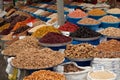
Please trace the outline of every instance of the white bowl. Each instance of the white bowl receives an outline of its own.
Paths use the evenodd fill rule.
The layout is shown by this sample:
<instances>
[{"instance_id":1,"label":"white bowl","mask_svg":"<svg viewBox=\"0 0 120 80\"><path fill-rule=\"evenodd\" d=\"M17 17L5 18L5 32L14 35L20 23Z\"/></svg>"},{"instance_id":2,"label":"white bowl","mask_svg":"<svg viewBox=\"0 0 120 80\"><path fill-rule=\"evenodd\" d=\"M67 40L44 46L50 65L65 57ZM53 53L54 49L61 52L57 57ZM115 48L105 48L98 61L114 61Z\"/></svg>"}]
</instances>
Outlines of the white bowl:
<instances>
[{"instance_id":1,"label":"white bowl","mask_svg":"<svg viewBox=\"0 0 120 80\"><path fill-rule=\"evenodd\" d=\"M116 74L108 70L95 70L97 71L92 71L88 73L87 80L114 80L116 79ZM95 72L102 72L100 73L105 72L112 74L114 77L105 79L104 77L103 79L100 77L102 79L98 79L94 78L89 74L94 73L96 73L94 74L98 76L98 74ZM99 75L99 76L100 76L100 75Z\"/></svg>"},{"instance_id":2,"label":"white bowl","mask_svg":"<svg viewBox=\"0 0 120 80\"><path fill-rule=\"evenodd\" d=\"M66 62L68 63L64 63L60 65L55 68L56 71L61 73L65 75L67 79L68 80L86 80L88 72L91 70L91 67L82 67L78 66L75 62ZM64 72L64 67L62 66L66 64L73 64L77 67L81 69L83 69L83 71L75 72L67 72L69 73Z\"/></svg>"}]
</instances>

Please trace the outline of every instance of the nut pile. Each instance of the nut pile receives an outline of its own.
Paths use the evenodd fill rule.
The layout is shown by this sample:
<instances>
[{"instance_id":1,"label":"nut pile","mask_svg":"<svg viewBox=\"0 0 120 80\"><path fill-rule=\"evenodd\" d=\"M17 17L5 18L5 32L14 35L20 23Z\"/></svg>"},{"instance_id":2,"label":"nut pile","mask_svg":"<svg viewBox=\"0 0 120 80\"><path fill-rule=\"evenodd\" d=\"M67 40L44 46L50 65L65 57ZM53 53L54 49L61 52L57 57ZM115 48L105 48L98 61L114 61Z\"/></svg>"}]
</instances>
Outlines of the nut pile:
<instances>
[{"instance_id":1,"label":"nut pile","mask_svg":"<svg viewBox=\"0 0 120 80\"><path fill-rule=\"evenodd\" d=\"M114 40L108 40L110 41L106 41L99 44L96 48L101 51L104 52L120 52L120 41Z\"/></svg>"},{"instance_id":2,"label":"nut pile","mask_svg":"<svg viewBox=\"0 0 120 80\"><path fill-rule=\"evenodd\" d=\"M120 20L116 17L110 15L106 15L108 16L105 16L99 19L101 22L113 23L120 22Z\"/></svg>"},{"instance_id":3,"label":"nut pile","mask_svg":"<svg viewBox=\"0 0 120 80\"><path fill-rule=\"evenodd\" d=\"M93 54L97 54L98 53L96 49L93 45L86 43L81 43L83 44L73 45L71 44L67 45L67 47L65 51L65 56L71 59L81 59L92 58L93 56Z\"/></svg>"},{"instance_id":4,"label":"nut pile","mask_svg":"<svg viewBox=\"0 0 120 80\"><path fill-rule=\"evenodd\" d=\"M109 27L99 32L101 33L101 34L113 37L120 37L120 29L119 28Z\"/></svg>"},{"instance_id":5,"label":"nut pile","mask_svg":"<svg viewBox=\"0 0 120 80\"><path fill-rule=\"evenodd\" d=\"M120 14L120 9L118 8L113 8L111 9L110 9L106 12L113 14Z\"/></svg>"},{"instance_id":6,"label":"nut pile","mask_svg":"<svg viewBox=\"0 0 120 80\"><path fill-rule=\"evenodd\" d=\"M25 77L23 80L66 80L65 76L61 74L55 72L44 70L39 70L41 71L37 71L33 73L29 76Z\"/></svg>"},{"instance_id":7,"label":"nut pile","mask_svg":"<svg viewBox=\"0 0 120 80\"><path fill-rule=\"evenodd\" d=\"M9 46L3 51L4 55L13 56L17 56L15 55L19 54L19 52L25 49L30 48L41 48L39 45L39 43L37 39L31 36L25 38L24 39L18 40L13 43Z\"/></svg>"},{"instance_id":8,"label":"nut pile","mask_svg":"<svg viewBox=\"0 0 120 80\"><path fill-rule=\"evenodd\" d=\"M113 52L103 52L99 51L101 52L93 55L95 59L96 58L120 58L120 52L117 53Z\"/></svg>"},{"instance_id":9,"label":"nut pile","mask_svg":"<svg viewBox=\"0 0 120 80\"><path fill-rule=\"evenodd\" d=\"M84 18L78 22L78 24L91 25L95 25L100 23L100 22L94 19L90 18Z\"/></svg>"},{"instance_id":10,"label":"nut pile","mask_svg":"<svg viewBox=\"0 0 120 80\"><path fill-rule=\"evenodd\" d=\"M64 58L64 54L61 53L57 51L54 51L48 48L45 48L40 50L40 49L33 48L29 48L27 49L26 49L20 52L19 53L12 61L13 66L21 69L38 69L49 68L57 65L63 62Z\"/></svg>"}]
</instances>

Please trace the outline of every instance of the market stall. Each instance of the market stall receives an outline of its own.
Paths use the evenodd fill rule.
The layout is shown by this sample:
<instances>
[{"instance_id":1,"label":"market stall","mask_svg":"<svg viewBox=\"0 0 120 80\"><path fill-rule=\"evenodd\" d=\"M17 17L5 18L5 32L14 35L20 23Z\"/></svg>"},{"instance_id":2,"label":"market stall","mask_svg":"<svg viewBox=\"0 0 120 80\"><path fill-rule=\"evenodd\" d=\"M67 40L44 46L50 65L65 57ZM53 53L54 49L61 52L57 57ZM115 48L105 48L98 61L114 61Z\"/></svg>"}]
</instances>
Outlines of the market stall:
<instances>
[{"instance_id":1,"label":"market stall","mask_svg":"<svg viewBox=\"0 0 120 80\"><path fill-rule=\"evenodd\" d=\"M57 0L56 4L52 2L47 2L33 3L30 5L23 5L8 9L6 11L3 16L0 12L1 17L0 19L1 53L5 58L5 59L8 64L6 69L7 75L8 73L9 80L41 80L45 79L58 80L56 79L63 80L91 80L98 79L103 80L101 79L110 80L120 80L120 8L111 8L111 6L105 3L94 4L88 3L75 2L71 2L68 4L63 4L63 1Z\"/></svg>"}]
</instances>

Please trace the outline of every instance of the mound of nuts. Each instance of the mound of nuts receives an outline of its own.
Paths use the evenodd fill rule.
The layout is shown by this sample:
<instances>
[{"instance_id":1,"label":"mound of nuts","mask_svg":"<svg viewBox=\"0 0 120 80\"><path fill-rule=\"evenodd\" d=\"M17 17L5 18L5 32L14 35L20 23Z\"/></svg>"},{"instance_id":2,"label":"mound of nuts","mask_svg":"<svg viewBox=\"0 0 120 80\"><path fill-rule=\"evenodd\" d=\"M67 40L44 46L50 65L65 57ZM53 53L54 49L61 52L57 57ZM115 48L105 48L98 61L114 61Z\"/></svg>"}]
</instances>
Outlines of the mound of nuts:
<instances>
[{"instance_id":1,"label":"mound of nuts","mask_svg":"<svg viewBox=\"0 0 120 80\"><path fill-rule=\"evenodd\" d=\"M65 76L61 74L47 70L39 70L41 71L37 71L33 73L29 76L26 77L22 80L66 80Z\"/></svg>"},{"instance_id":2,"label":"mound of nuts","mask_svg":"<svg viewBox=\"0 0 120 80\"><path fill-rule=\"evenodd\" d=\"M99 32L102 34L105 35L112 37L120 37L120 29L119 28L109 27Z\"/></svg>"},{"instance_id":3,"label":"mound of nuts","mask_svg":"<svg viewBox=\"0 0 120 80\"><path fill-rule=\"evenodd\" d=\"M109 52L120 53L120 41L115 40L113 39L114 40L105 41L101 43L97 46L96 47L97 49L103 52Z\"/></svg>"},{"instance_id":4,"label":"mound of nuts","mask_svg":"<svg viewBox=\"0 0 120 80\"><path fill-rule=\"evenodd\" d=\"M96 49L93 45L87 43L83 43L81 44L73 45L71 44L67 45L67 47L65 51L65 56L71 59L81 59L92 58L93 56L93 54L97 54L98 53Z\"/></svg>"},{"instance_id":5,"label":"mound of nuts","mask_svg":"<svg viewBox=\"0 0 120 80\"><path fill-rule=\"evenodd\" d=\"M114 23L120 22L120 20L116 17L110 15L106 15L108 16L105 16L99 19L101 22Z\"/></svg>"},{"instance_id":6,"label":"mound of nuts","mask_svg":"<svg viewBox=\"0 0 120 80\"><path fill-rule=\"evenodd\" d=\"M107 12L107 13L116 14L120 14L120 9L118 8L111 8L113 9L109 9Z\"/></svg>"},{"instance_id":7,"label":"mound of nuts","mask_svg":"<svg viewBox=\"0 0 120 80\"><path fill-rule=\"evenodd\" d=\"M92 25L99 24L100 22L94 19L90 18L84 18L78 22L79 24Z\"/></svg>"},{"instance_id":8,"label":"mound of nuts","mask_svg":"<svg viewBox=\"0 0 120 80\"><path fill-rule=\"evenodd\" d=\"M104 52L100 51L100 53L93 55L95 59L96 58L120 58L120 52Z\"/></svg>"},{"instance_id":9,"label":"mound of nuts","mask_svg":"<svg viewBox=\"0 0 120 80\"><path fill-rule=\"evenodd\" d=\"M35 48L30 48L26 49L20 52L19 53L12 61L12 65L17 68L22 69L43 69L52 67L57 65L63 62L64 58L64 54L61 53L57 51L54 51L48 48L39 49Z\"/></svg>"},{"instance_id":10,"label":"mound of nuts","mask_svg":"<svg viewBox=\"0 0 120 80\"><path fill-rule=\"evenodd\" d=\"M28 36L23 39L19 40L16 41L6 48L5 49L3 52L4 55L11 56L16 56L18 54L20 54L18 53L25 49L30 48L39 48L39 49L43 48L39 46L39 43L37 39L31 36Z\"/></svg>"}]
</instances>

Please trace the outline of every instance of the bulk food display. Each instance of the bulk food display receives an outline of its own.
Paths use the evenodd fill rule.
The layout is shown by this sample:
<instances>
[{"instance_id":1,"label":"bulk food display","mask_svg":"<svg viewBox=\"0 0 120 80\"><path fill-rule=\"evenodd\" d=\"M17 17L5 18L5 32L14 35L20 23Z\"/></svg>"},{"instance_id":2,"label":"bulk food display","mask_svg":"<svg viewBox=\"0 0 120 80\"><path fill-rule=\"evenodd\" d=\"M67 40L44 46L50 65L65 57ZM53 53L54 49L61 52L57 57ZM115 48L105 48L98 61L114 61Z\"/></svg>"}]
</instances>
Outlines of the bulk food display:
<instances>
[{"instance_id":1,"label":"bulk food display","mask_svg":"<svg viewBox=\"0 0 120 80\"><path fill-rule=\"evenodd\" d=\"M21 69L41 69L53 67L58 65L59 64L63 62L64 58L64 54L59 53L61 52L50 50L52 49L46 48L40 50L35 48L29 48L27 49L26 49L20 52L19 53L12 61L11 64L15 67Z\"/></svg>"},{"instance_id":2,"label":"bulk food display","mask_svg":"<svg viewBox=\"0 0 120 80\"><path fill-rule=\"evenodd\" d=\"M47 79L56 80L66 80L65 76L61 74L54 72L45 70L41 70L36 72L35 72L31 74L31 75L24 78L23 80L34 80L32 79L37 80L42 80L46 79L47 80Z\"/></svg>"},{"instance_id":3,"label":"bulk food display","mask_svg":"<svg viewBox=\"0 0 120 80\"><path fill-rule=\"evenodd\" d=\"M21 7L13 8L7 11L4 17L0 17L0 33L1 53L5 58L6 63L8 63L6 71L10 80L16 79L21 80L94 80L98 79L103 80L101 79L108 80L120 80L120 64L119 66L120 58L120 8L112 8L108 5L106 3L102 4L95 4L83 3L73 2L64 5L64 14L65 22L63 25L59 25L58 19L57 9L57 5L54 3L41 2L43 3L34 3L30 5L22 5ZM20 70L20 74L18 73ZM0 14L1 16L1 11Z\"/></svg>"}]
</instances>

